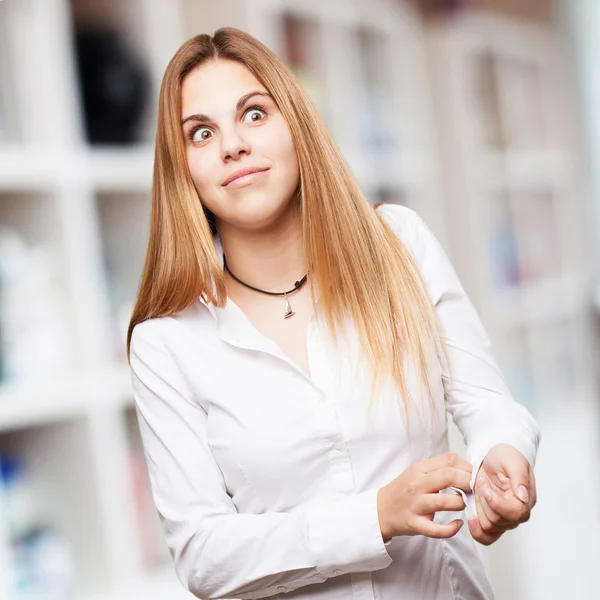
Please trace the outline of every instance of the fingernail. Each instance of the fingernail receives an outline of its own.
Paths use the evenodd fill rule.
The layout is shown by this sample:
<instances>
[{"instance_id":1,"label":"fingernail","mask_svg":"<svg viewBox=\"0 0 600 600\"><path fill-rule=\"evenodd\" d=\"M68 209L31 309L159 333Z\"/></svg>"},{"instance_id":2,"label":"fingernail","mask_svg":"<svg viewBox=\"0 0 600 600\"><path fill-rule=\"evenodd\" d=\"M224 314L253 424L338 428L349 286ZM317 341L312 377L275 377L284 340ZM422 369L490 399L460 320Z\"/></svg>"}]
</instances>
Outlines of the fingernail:
<instances>
[{"instance_id":1,"label":"fingernail","mask_svg":"<svg viewBox=\"0 0 600 600\"><path fill-rule=\"evenodd\" d=\"M522 502L527 503L529 499L529 496L528 491L526 487L522 485L520 485L517 490L517 496Z\"/></svg>"},{"instance_id":2,"label":"fingernail","mask_svg":"<svg viewBox=\"0 0 600 600\"><path fill-rule=\"evenodd\" d=\"M491 491L487 489L483 492L484 497L487 501L491 501L492 497Z\"/></svg>"},{"instance_id":3,"label":"fingernail","mask_svg":"<svg viewBox=\"0 0 600 600\"><path fill-rule=\"evenodd\" d=\"M468 525L470 529L475 529L476 527L477 519L475 518L471 518L473 519L468 519Z\"/></svg>"}]
</instances>

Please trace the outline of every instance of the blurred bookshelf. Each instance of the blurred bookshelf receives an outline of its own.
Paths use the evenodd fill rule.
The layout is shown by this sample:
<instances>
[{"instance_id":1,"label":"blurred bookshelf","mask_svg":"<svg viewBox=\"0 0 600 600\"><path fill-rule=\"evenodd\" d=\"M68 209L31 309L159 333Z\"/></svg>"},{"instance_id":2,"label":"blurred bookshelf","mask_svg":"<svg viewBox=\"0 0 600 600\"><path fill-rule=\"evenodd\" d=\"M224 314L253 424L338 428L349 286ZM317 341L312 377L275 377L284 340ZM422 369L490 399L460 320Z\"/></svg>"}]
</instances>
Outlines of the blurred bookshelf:
<instances>
[{"instance_id":1,"label":"blurred bookshelf","mask_svg":"<svg viewBox=\"0 0 600 600\"><path fill-rule=\"evenodd\" d=\"M435 121L438 132L440 176L444 182L447 243L456 270L488 330L499 364L516 399L527 407L542 425L542 445L556 460L559 447L565 455L551 464L541 459L537 476L540 486L554 486L557 464L579 464L578 431L555 425L570 414L582 413L597 402L597 378L595 364L598 349L594 334L592 258L582 171L582 149L577 141L577 117L563 39L550 23L540 23L472 10L444 20L432 17L427 24L428 65L435 102ZM535 513L530 524L481 551L494 591L501 598L538 598L549 563L537 560L545 552L541 525L535 522ZM555 514L565 506L566 494L546 491L546 515ZM574 524L577 517L568 517L564 523ZM575 577L576 571L570 571L565 580Z\"/></svg>"},{"instance_id":2,"label":"blurred bookshelf","mask_svg":"<svg viewBox=\"0 0 600 600\"><path fill-rule=\"evenodd\" d=\"M150 0L8 0L0 3L0 492L0 597L4 600L96 600L193 598L177 580L150 493L131 393L129 369L125 361L125 334L145 255L149 224L154 135L158 92L166 64L183 41L199 33L212 33L220 26L235 26L252 33L288 62L316 105L370 201L401 203L418 210L442 240L445 235L435 163L431 99L426 72L425 37L419 14L409 3L389 0L244 0L155 2ZM108 93L127 95L128 108L112 109L113 122L93 103L100 84L88 75L95 72Z\"/></svg>"},{"instance_id":3,"label":"blurred bookshelf","mask_svg":"<svg viewBox=\"0 0 600 600\"><path fill-rule=\"evenodd\" d=\"M576 121L564 83L562 39L548 26L474 12L443 22L433 21L428 24L429 63L434 97L441 99L436 104L436 121L440 134L440 163L447 194L446 211L448 244L461 279L482 316L503 359L515 356L514 342L519 339L520 352L533 363L531 377L536 384L525 394L515 390L519 399L535 413L543 411L549 401L546 395L542 405L535 401L533 390L551 377L534 363L536 330L557 327L553 345L566 346L568 355L577 356L577 348L591 348L589 337L580 338L583 323L593 317L590 258L578 167L579 149L574 142ZM594 373L586 370L588 360L581 362L576 380L587 382L593 390Z\"/></svg>"}]
</instances>

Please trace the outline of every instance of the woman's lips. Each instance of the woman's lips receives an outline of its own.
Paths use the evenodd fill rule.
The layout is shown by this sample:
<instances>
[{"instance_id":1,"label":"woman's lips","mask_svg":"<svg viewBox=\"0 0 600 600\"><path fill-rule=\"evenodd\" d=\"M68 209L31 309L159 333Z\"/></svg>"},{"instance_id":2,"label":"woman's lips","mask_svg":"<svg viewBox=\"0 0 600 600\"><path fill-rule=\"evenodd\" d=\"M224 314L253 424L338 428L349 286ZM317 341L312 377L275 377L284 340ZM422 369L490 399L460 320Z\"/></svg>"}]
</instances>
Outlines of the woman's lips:
<instances>
[{"instance_id":1,"label":"woman's lips","mask_svg":"<svg viewBox=\"0 0 600 600\"><path fill-rule=\"evenodd\" d=\"M230 188L234 188L243 187L250 184L259 179L260 179L268 173L268 169L263 170L255 172L236 178L225 186L224 187Z\"/></svg>"}]
</instances>

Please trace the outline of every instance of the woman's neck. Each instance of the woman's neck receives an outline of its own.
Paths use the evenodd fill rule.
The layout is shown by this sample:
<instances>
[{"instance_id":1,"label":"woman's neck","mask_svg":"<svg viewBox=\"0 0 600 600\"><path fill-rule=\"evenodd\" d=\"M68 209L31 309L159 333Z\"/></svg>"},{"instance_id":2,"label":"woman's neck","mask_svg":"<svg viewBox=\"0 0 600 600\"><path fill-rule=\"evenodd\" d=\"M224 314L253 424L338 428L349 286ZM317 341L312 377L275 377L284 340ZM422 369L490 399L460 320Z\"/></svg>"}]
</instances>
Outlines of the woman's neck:
<instances>
[{"instance_id":1,"label":"woman's neck","mask_svg":"<svg viewBox=\"0 0 600 600\"><path fill-rule=\"evenodd\" d=\"M219 235L229 270L239 279L248 284L266 291L280 292L293 289L294 283L302 278L306 273L306 266L303 249L301 224L299 218L292 216L283 220L276 225L266 230L253 230L233 228L223 223L219 224ZM228 284L241 285L228 277Z\"/></svg>"}]
</instances>

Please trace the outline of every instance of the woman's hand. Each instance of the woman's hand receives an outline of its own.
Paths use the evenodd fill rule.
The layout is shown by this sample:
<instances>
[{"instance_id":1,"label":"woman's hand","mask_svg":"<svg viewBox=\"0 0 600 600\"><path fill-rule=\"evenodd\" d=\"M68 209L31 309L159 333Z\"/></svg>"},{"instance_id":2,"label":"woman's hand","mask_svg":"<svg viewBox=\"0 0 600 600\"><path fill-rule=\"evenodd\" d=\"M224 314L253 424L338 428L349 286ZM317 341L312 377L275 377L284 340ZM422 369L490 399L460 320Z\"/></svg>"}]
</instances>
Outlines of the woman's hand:
<instances>
[{"instance_id":1,"label":"woman's hand","mask_svg":"<svg viewBox=\"0 0 600 600\"><path fill-rule=\"evenodd\" d=\"M493 447L488 453L482 463L475 482L474 493L477 511L477 518L469 519L468 524L473 538L484 545L489 545L496 541L504 532L516 528L519 524L529 520L531 510L537 501L535 478L533 470L524 455L511 445L500 444Z\"/></svg>"},{"instance_id":2,"label":"woman's hand","mask_svg":"<svg viewBox=\"0 0 600 600\"><path fill-rule=\"evenodd\" d=\"M452 494L440 494L439 491L453 486L469 492L472 465L456 453L447 453L416 463L388 484L379 490L377 499L380 528L384 539L402 535L423 535L434 538L448 538L454 536L459 530L463 523L460 518L448 524L440 524L432 522L437 511L461 511L466 507L462 495Z\"/></svg>"}]
</instances>

